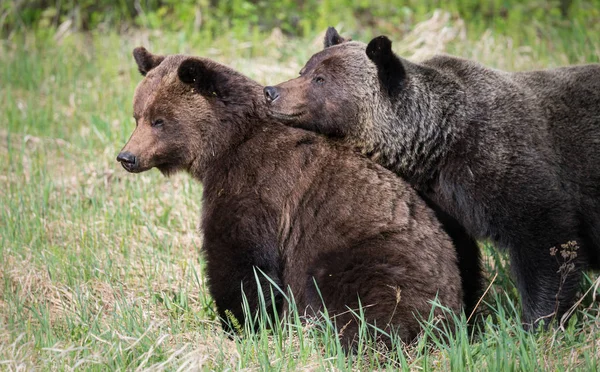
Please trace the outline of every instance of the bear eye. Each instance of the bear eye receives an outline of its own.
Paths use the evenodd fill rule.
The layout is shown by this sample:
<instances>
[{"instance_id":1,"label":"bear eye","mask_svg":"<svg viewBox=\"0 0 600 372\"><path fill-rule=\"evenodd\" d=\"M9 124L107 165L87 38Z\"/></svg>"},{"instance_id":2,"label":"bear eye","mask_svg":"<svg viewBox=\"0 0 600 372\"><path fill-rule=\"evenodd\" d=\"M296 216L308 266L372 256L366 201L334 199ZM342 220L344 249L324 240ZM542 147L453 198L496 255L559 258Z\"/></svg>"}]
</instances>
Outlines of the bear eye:
<instances>
[{"instance_id":1,"label":"bear eye","mask_svg":"<svg viewBox=\"0 0 600 372\"><path fill-rule=\"evenodd\" d=\"M158 119L154 120L151 124L152 127L162 127L164 123L164 120L162 119Z\"/></svg>"},{"instance_id":2,"label":"bear eye","mask_svg":"<svg viewBox=\"0 0 600 372\"><path fill-rule=\"evenodd\" d=\"M320 85L322 85L325 81L323 77L319 76L317 76L314 80L314 82Z\"/></svg>"}]
</instances>

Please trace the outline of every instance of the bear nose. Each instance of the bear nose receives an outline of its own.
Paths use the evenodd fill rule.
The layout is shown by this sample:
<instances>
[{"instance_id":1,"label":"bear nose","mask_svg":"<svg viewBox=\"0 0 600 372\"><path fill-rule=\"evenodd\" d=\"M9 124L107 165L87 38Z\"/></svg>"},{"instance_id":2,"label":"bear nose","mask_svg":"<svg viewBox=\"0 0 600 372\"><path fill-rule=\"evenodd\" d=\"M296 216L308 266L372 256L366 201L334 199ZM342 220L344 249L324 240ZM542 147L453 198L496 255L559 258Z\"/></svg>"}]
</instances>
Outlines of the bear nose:
<instances>
[{"instance_id":1,"label":"bear nose","mask_svg":"<svg viewBox=\"0 0 600 372\"><path fill-rule=\"evenodd\" d=\"M264 88L264 92L266 100L270 103L271 102L275 101L279 96L278 89L272 86L268 86Z\"/></svg>"},{"instance_id":2,"label":"bear nose","mask_svg":"<svg viewBox=\"0 0 600 372\"><path fill-rule=\"evenodd\" d=\"M127 151L122 151L124 152L120 152L117 157L117 161L121 162L122 163L135 164L136 158L133 154Z\"/></svg>"}]
</instances>

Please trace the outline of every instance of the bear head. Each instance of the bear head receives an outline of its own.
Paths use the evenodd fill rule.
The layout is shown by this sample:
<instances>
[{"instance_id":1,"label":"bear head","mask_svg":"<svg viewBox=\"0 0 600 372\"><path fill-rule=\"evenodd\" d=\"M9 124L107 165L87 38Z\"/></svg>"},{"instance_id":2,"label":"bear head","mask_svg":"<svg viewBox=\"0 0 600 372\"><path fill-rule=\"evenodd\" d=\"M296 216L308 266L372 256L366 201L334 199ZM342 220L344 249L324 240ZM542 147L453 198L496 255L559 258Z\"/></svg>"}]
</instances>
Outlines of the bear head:
<instances>
[{"instance_id":1,"label":"bear head","mask_svg":"<svg viewBox=\"0 0 600 372\"><path fill-rule=\"evenodd\" d=\"M392 106L386 103L397 99L404 83L405 73L402 62L392 51L390 40L384 36L373 39L368 45L351 41L340 36L334 28L330 27L326 33L323 50L313 55L300 72L300 76L275 86L269 86L264 89L265 96L271 115L288 125L313 131L335 137L359 138L363 141L373 135L370 131L370 125L382 115L386 115Z\"/></svg>"},{"instance_id":2,"label":"bear head","mask_svg":"<svg viewBox=\"0 0 600 372\"><path fill-rule=\"evenodd\" d=\"M155 167L165 175L184 170L201 179L202 175L212 158L220 155L243 132L244 120L235 120L243 117L256 106L254 101L261 100L263 87L231 69L210 60L179 55L163 56L154 55L142 47L134 49L133 54L140 72L144 77L136 89L133 101L133 115L136 122L136 126L130 138L118 156L117 159L127 171L136 173L145 171ZM222 125L225 121L230 125Z\"/></svg>"}]
</instances>

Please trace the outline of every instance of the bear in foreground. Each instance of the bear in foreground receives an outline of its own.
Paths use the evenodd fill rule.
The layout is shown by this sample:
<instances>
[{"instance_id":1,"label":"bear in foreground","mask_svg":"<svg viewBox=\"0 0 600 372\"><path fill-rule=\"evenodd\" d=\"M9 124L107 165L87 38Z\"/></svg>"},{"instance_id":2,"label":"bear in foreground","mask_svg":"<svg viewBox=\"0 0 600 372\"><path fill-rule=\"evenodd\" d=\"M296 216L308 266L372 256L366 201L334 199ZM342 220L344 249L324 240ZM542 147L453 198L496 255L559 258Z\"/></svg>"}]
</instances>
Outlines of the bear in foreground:
<instances>
[{"instance_id":1,"label":"bear in foreground","mask_svg":"<svg viewBox=\"0 0 600 372\"><path fill-rule=\"evenodd\" d=\"M563 315L573 305L583 269L599 267L600 239L600 65L583 65L548 70L512 73L491 69L474 62L450 56L437 56L418 64L400 58L393 53L390 40L382 35L367 44L345 40L331 27L326 33L324 50L311 57L296 79L264 89L272 115L288 125L326 134L358 149L411 183L418 191L461 223L474 238L492 240L497 246L508 249L523 304L523 320L527 325Z\"/></svg>"},{"instance_id":2,"label":"bear in foreground","mask_svg":"<svg viewBox=\"0 0 600 372\"><path fill-rule=\"evenodd\" d=\"M412 188L387 170L349 149L308 131L286 127L268 117L261 86L229 68L209 60L178 55L158 56L136 47L134 57L144 78L137 88L134 97L135 130L117 158L127 171L137 173L156 167L165 175L184 170L203 184L202 230L209 289L226 329L231 315L243 325L245 319L241 304L245 293L252 315L260 308L259 293L264 294L266 310L286 311L285 294L269 287L273 285L292 292L299 311L318 316L325 303L329 315L333 316L344 345L350 345L357 340L358 324L355 313L362 304L366 321L385 331L396 331L403 341L410 342L420 331L419 316L427 318L432 308L431 301L437 298L442 305L454 311L461 310L462 290L455 249L431 210ZM442 315L438 307L434 314Z\"/></svg>"}]
</instances>

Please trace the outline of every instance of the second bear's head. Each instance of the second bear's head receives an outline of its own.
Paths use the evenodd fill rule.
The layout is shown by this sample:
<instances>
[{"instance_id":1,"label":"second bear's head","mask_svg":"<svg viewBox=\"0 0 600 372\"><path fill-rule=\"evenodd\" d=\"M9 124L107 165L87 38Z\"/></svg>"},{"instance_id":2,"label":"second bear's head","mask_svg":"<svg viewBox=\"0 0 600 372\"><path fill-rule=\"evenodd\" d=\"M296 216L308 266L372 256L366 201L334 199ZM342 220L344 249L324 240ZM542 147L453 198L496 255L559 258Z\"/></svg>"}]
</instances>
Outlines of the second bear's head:
<instances>
[{"instance_id":1,"label":"second bear's head","mask_svg":"<svg viewBox=\"0 0 600 372\"><path fill-rule=\"evenodd\" d=\"M264 93L272 115L288 125L322 133L334 137L359 138L363 140L370 137L369 128L374 121L381 122L379 117L383 115L394 115L392 101L398 101L405 79L405 70L401 61L392 51L391 42L387 37L374 38L368 45L342 38L335 29L331 27L326 32L323 50L313 55L300 72L300 76L278 85L265 88Z\"/></svg>"},{"instance_id":2,"label":"second bear's head","mask_svg":"<svg viewBox=\"0 0 600 372\"><path fill-rule=\"evenodd\" d=\"M190 57L182 55L159 56L151 53L142 47L134 49L133 54L139 70L144 77L137 87L134 95L133 110L136 126L133 133L117 158L128 172L141 172L157 167L165 176L183 169L200 179L210 161L234 145L236 141L242 140L247 127L252 121L247 119L249 115L257 114L256 107L262 107L262 86L229 68L208 59Z\"/></svg>"}]
</instances>

